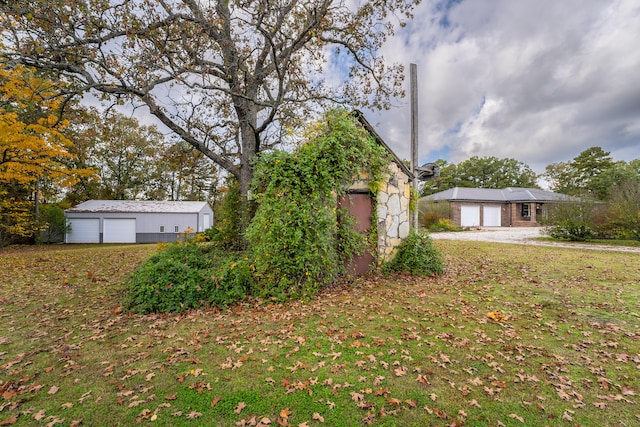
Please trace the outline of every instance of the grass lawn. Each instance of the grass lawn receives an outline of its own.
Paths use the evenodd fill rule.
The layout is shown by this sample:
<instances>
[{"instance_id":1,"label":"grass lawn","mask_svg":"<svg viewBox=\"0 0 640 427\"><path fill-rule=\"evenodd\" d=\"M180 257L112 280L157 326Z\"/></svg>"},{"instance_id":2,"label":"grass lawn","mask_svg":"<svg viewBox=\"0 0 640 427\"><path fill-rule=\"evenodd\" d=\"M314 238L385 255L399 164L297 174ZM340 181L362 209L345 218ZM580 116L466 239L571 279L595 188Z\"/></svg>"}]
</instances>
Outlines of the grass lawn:
<instances>
[{"instance_id":1,"label":"grass lawn","mask_svg":"<svg viewBox=\"0 0 640 427\"><path fill-rule=\"evenodd\" d=\"M54 246L0 251L0 425L22 425L287 426L396 426L628 426L640 424L640 254L532 246L439 240L435 243L446 255L447 273L438 279L403 276L369 278L325 290L313 301L286 304L238 305L227 311L193 311L179 315L131 315L122 311L123 278L156 249L155 245L105 246Z\"/></svg>"}]
</instances>

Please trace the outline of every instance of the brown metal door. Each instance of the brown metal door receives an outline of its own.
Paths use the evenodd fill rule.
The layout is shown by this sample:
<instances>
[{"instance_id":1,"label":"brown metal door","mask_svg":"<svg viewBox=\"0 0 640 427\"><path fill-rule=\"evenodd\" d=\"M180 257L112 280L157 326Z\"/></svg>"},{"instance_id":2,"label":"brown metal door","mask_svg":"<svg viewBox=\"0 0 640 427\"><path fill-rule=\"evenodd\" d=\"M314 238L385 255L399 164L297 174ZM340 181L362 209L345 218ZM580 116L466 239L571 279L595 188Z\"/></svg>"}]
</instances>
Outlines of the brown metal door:
<instances>
[{"instance_id":1,"label":"brown metal door","mask_svg":"<svg viewBox=\"0 0 640 427\"><path fill-rule=\"evenodd\" d=\"M373 210L373 201L370 195L366 193L348 193L340 198L338 202L339 208L346 208L351 216L355 217L355 230L363 234L368 234L371 227L371 222ZM368 247L363 253L354 257L346 262L347 271L351 274L362 274L367 273L374 262L374 257Z\"/></svg>"}]
</instances>

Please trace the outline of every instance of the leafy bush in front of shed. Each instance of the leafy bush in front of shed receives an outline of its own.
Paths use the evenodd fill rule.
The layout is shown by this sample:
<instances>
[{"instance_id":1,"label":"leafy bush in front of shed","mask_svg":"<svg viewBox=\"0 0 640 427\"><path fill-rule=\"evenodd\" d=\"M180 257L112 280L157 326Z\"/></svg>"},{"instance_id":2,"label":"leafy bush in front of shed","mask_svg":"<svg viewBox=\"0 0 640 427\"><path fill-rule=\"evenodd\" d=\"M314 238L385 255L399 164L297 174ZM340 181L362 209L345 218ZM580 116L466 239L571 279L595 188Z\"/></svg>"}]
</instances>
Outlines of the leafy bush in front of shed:
<instances>
[{"instance_id":1,"label":"leafy bush in front of shed","mask_svg":"<svg viewBox=\"0 0 640 427\"><path fill-rule=\"evenodd\" d=\"M442 254L437 248L428 234L423 232L416 232L412 230L407 238L405 238L399 246L393 259L384 266L385 272L408 272L415 275L424 276L430 276L439 275L444 272L444 260Z\"/></svg>"},{"instance_id":2,"label":"leafy bush in front of shed","mask_svg":"<svg viewBox=\"0 0 640 427\"><path fill-rule=\"evenodd\" d=\"M154 255L136 269L131 276L126 299L129 310L138 314L180 312L201 306L208 301L215 288L213 278L213 264L211 256L193 241L171 243L165 250Z\"/></svg>"}]
</instances>

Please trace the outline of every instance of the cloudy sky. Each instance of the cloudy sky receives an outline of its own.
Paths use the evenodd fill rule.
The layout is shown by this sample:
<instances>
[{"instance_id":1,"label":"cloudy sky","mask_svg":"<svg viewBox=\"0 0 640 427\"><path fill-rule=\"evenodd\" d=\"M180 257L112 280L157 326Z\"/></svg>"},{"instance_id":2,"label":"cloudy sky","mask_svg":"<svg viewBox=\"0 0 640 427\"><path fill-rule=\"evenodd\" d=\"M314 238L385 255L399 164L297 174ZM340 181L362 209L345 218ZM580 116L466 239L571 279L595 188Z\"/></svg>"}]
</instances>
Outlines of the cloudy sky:
<instances>
[{"instance_id":1,"label":"cloudy sky","mask_svg":"<svg viewBox=\"0 0 640 427\"><path fill-rule=\"evenodd\" d=\"M589 147L598 146L610 152L615 161L640 158L640 1L632 0L423 0L416 10L414 21L388 42L382 53L388 61L406 64L407 72L406 89L409 94L408 71L410 62L418 65L420 164L441 158L457 164L473 156L493 156L501 158L514 158L527 164L540 174L549 163L570 160ZM385 140L403 158L410 159L410 104L407 98L397 102L397 107L387 112L366 112L367 117Z\"/></svg>"}]
</instances>

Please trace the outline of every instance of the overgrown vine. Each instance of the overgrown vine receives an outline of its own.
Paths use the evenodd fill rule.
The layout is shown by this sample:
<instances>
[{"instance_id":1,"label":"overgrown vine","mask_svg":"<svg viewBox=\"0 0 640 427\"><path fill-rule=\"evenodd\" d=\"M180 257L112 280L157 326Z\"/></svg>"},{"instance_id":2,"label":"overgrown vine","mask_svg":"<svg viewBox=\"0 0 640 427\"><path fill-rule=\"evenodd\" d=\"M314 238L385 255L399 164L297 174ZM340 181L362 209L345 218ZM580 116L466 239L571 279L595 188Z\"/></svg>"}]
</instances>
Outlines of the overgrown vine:
<instances>
[{"instance_id":1,"label":"overgrown vine","mask_svg":"<svg viewBox=\"0 0 640 427\"><path fill-rule=\"evenodd\" d=\"M254 196L258 203L257 212L247 232L247 236L255 263L257 281L261 295L281 298L310 296L322 285L330 282L343 270L344 260L363 250L367 245L366 237L356 232L351 221L338 214L337 199L344 194L361 171L366 171L371 182L370 188L378 190L388 170L389 155L360 124L357 119L344 110L332 110L308 130L306 142L292 153L280 151L262 155L255 165Z\"/></svg>"}]
</instances>

